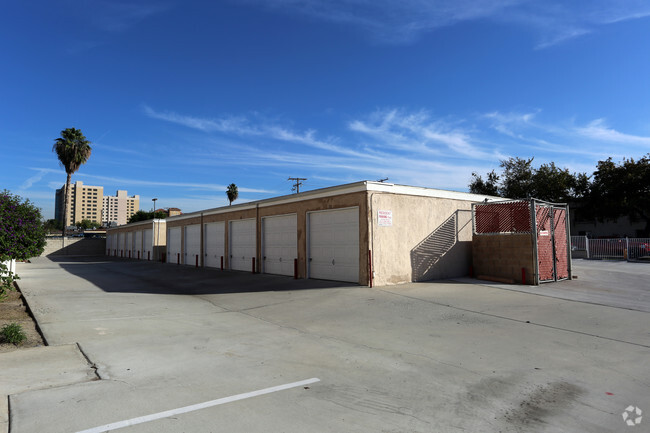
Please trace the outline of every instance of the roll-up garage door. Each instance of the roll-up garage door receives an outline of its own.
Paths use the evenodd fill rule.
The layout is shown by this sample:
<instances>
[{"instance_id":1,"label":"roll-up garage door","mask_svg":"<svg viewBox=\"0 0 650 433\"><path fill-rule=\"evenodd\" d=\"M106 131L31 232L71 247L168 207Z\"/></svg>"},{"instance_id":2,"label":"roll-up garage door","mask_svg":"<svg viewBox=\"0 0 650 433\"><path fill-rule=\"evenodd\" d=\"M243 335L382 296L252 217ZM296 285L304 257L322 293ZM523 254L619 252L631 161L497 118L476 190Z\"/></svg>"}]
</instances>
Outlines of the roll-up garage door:
<instances>
[{"instance_id":1,"label":"roll-up garage door","mask_svg":"<svg viewBox=\"0 0 650 433\"><path fill-rule=\"evenodd\" d=\"M256 255L256 225L254 219L230 221L229 239L230 247L229 253L230 257L230 269L237 270L252 271L252 260Z\"/></svg>"},{"instance_id":2,"label":"roll-up garage door","mask_svg":"<svg viewBox=\"0 0 650 433\"><path fill-rule=\"evenodd\" d=\"M217 268L221 267L221 260L225 254L224 250L225 244L225 222L215 222L213 223L208 223L204 225L204 247L205 253L204 262L204 266L209 267L215 267Z\"/></svg>"},{"instance_id":3,"label":"roll-up garage door","mask_svg":"<svg viewBox=\"0 0 650 433\"><path fill-rule=\"evenodd\" d=\"M308 251L309 277L314 278L358 283L359 279L359 211L358 207L344 209L310 212L308 222L309 226Z\"/></svg>"},{"instance_id":4,"label":"roll-up garage door","mask_svg":"<svg viewBox=\"0 0 650 433\"><path fill-rule=\"evenodd\" d=\"M135 256L136 258L141 259L145 258L143 252L143 232L144 231L140 230L136 232L135 233Z\"/></svg>"},{"instance_id":5,"label":"roll-up garage door","mask_svg":"<svg viewBox=\"0 0 650 433\"><path fill-rule=\"evenodd\" d=\"M297 257L297 218L296 214L268 217L262 218L262 270L264 273L286 275L290 276L294 275L294 261Z\"/></svg>"},{"instance_id":6,"label":"roll-up garage door","mask_svg":"<svg viewBox=\"0 0 650 433\"><path fill-rule=\"evenodd\" d=\"M167 263L180 263L180 260L178 258L181 252L181 227L176 227L168 229L167 240Z\"/></svg>"},{"instance_id":7,"label":"roll-up garage door","mask_svg":"<svg viewBox=\"0 0 650 433\"><path fill-rule=\"evenodd\" d=\"M124 233L118 233L118 240L116 249L117 251L117 256L120 257L124 257L127 253L124 251L125 247L125 237L126 237Z\"/></svg>"},{"instance_id":8,"label":"roll-up garage door","mask_svg":"<svg viewBox=\"0 0 650 433\"><path fill-rule=\"evenodd\" d=\"M200 235L201 228L200 224L195 224L193 225L189 225L185 227L185 235L184 240L185 244L184 253L184 264L189 265L196 265L200 263L201 246L200 244L201 240Z\"/></svg>"},{"instance_id":9,"label":"roll-up garage door","mask_svg":"<svg viewBox=\"0 0 650 433\"><path fill-rule=\"evenodd\" d=\"M126 236L125 256L129 258L133 258L134 257L133 246L134 245L133 240L133 232L128 232Z\"/></svg>"},{"instance_id":10,"label":"roll-up garage door","mask_svg":"<svg viewBox=\"0 0 650 433\"><path fill-rule=\"evenodd\" d=\"M113 240L113 235L109 234L107 234L106 239L106 247L108 257L113 255L113 246L112 248Z\"/></svg>"},{"instance_id":11,"label":"roll-up garage door","mask_svg":"<svg viewBox=\"0 0 650 433\"><path fill-rule=\"evenodd\" d=\"M143 232L143 259L148 260L154 259L152 247L153 243L153 237L152 239L153 229L145 229Z\"/></svg>"}]
</instances>

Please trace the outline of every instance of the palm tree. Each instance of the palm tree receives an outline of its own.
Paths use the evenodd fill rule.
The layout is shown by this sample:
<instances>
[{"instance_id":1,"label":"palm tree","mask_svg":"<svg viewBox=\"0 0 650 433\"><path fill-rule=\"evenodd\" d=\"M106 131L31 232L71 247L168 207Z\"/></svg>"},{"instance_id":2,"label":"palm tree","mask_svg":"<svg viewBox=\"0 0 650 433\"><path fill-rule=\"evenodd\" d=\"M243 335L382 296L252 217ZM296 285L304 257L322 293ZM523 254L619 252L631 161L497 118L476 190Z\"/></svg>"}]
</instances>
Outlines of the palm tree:
<instances>
[{"instance_id":1,"label":"palm tree","mask_svg":"<svg viewBox=\"0 0 650 433\"><path fill-rule=\"evenodd\" d=\"M79 169L81 165L86 163L91 154L91 142L86 139L81 130L73 128L68 128L60 132L62 137L56 138L52 149L57 155L61 167L65 169L67 177L64 194L63 223L63 244L65 241L65 236L68 214L68 208L70 189L71 175Z\"/></svg>"},{"instance_id":2,"label":"palm tree","mask_svg":"<svg viewBox=\"0 0 650 433\"><path fill-rule=\"evenodd\" d=\"M238 198L238 190L237 186L233 183L231 183L228 187L226 193L227 197L229 201L229 205Z\"/></svg>"}]
</instances>

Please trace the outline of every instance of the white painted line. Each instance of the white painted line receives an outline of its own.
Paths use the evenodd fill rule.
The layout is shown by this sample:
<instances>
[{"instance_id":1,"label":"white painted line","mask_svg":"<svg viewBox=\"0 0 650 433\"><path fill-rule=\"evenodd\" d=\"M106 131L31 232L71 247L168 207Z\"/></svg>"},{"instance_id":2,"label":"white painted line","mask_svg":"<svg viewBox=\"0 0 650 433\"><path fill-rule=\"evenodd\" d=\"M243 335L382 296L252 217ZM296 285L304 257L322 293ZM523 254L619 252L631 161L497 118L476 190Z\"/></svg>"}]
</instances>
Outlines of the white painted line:
<instances>
[{"instance_id":1,"label":"white painted line","mask_svg":"<svg viewBox=\"0 0 650 433\"><path fill-rule=\"evenodd\" d=\"M161 412L152 414L123 421L112 423L97 427L80 431L76 433L102 433L147 422L207 408L249 398L315 383L321 381L317 377L305 380L240 394L215 400Z\"/></svg>"}]
</instances>

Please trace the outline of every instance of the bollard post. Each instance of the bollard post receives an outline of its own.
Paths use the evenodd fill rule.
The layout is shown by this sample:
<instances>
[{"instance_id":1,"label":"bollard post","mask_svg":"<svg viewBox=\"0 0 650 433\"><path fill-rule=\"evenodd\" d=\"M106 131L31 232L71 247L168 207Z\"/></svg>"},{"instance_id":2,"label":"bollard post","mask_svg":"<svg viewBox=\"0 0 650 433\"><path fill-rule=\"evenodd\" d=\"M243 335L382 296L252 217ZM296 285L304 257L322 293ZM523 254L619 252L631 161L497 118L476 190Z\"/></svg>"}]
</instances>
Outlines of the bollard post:
<instances>
[{"instance_id":1,"label":"bollard post","mask_svg":"<svg viewBox=\"0 0 650 433\"><path fill-rule=\"evenodd\" d=\"M196 262L195 267L197 267L198 269L199 263L198 265L199 259L198 255L195 256L196 260L195 260Z\"/></svg>"},{"instance_id":2,"label":"bollard post","mask_svg":"<svg viewBox=\"0 0 650 433\"><path fill-rule=\"evenodd\" d=\"M177 253L177 264L180 265L180 253Z\"/></svg>"},{"instance_id":3,"label":"bollard post","mask_svg":"<svg viewBox=\"0 0 650 433\"><path fill-rule=\"evenodd\" d=\"M522 276L522 280L521 284L524 285L526 284L526 276L525 269L523 266L521 269Z\"/></svg>"},{"instance_id":4,"label":"bollard post","mask_svg":"<svg viewBox=\"0 0 650 433\"><path fill-rule=\"evenodd\" d=\"M372 288L373 286L372 264L372 254L370 249L368 252L368 269L369 283L369 287Z\"/></svg>"},{"instance_id":5,"label":"bollard post","mask_svg":"<svg viewBox=\"0 0 650 433\"><path fill-rule=\"evenodd\" d=\"M253 257L252 260L252 273L255 274L255 257Z\"/></svg>"},{"instance_id":6,"label":"bollard post","mask_svg":"<svg viewBox=\"0 0 650 433\"><path fill-rule=\"evenodd\" d=\"M225 257L221 256L221 269L223 272L224 268L224 258Z\"/></svg>"},{"instance_id":7,"label":"bollard post","mask_svg":"<svg viewBox=\"0 0 650 433\"><path fill-rule=\"evenodd\" d=\"M148 256L147 260L150 261L150 259L151 251L148 251Z\"/></svg>"},{"instance_id":8,"label":"bollard post","mask_svg":"<svg viewBox=\"0 0 650 433\"><path fill-rule=\"evenodd\" d=\"M294 260L294 279L298 279L298 260L296 257Z\"/></svg>"}]
</instances>

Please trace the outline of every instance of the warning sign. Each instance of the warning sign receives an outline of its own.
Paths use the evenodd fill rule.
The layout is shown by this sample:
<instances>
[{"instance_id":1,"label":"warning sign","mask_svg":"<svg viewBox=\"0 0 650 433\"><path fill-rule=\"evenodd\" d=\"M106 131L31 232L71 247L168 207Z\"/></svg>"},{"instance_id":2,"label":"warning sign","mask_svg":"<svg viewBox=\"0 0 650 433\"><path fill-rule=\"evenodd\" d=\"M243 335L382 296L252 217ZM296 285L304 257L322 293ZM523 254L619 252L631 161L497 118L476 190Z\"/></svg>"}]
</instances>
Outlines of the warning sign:
<instances>
[{"instance_id":1,"label":"warning sign","mask_svg":"<svg viewBox=\"0 0 650 433\"><path fill-rule=\"evenodd\" d=\"M385 227L394 225L393 224L392 219L392 211L388 210L378 210L378 225L381 226L385 226Z\"/></svg>"}]
</instances>

